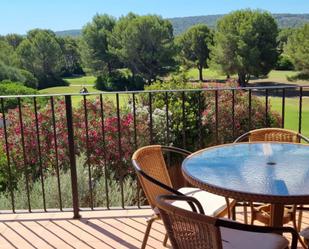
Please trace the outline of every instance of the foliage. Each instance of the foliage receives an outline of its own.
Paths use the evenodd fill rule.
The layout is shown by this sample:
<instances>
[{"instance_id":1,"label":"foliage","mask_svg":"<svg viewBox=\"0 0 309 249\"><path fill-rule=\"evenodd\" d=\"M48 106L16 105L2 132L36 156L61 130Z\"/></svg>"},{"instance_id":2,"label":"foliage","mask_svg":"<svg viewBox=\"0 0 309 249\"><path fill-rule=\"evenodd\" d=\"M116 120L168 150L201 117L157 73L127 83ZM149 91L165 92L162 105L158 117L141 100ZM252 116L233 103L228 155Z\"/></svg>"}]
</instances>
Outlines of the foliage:
<instances>
[{"instance_id":1,"label":"foliage","mask_svg":"<svg viewBox=\"0 0 309 249\"><path fill-rule=\"evenodd\" d=\"M13 66L11 66L5 65L1 60L0 62L0 81L5 80L10 80L16 82L24 82L25 80L25 78L22 73L19 69Z\"/></svg>"},{"instance_id":2,"label":"foliage","mask_svg":"<svg viewBox=\"0 0 309 249\"><path fill-rule=\"evenodd\" d=\"M15 50L16 50L20 43L23 41L24 37L22 35L16 34L12 33L14 34L9 34L4 37L5 41L7 41L7 43L11 45L14 49Z\"/></svg>"},{"instance_id":3,"label":"foliage","mask_svg":"<svg viewBox=\"0 0 309 249\"><path fill-rule=\"evenodd\" d=\"M309 75L309 24L306 24L301 28L294 32L289 38L287 44L285 48L286 53L289 57L297 70L300 70L302 75Z\"/></svg>"},{"instance_id":4,"label":"foliage","mask_svg":"<svg viewBox=\"0 0 309 249\"><path fill-rule=\"evenodd\" d=\"M81 152L86 154L88 156L87 162L98 167L102 167L107 161L110 169L115 172L117 179L127 174L131 170L129 169L130 163L130 158L133 151L132 144L133 131L132 129L133 119L132 114L125 112L120 114L120 119L118 120L116 109L112 102L108 100L104 102L104 127L102 131L101 107L99 99L90 99L86 101L85 106L83 101L74 113L75 128L77 144ZM87 123L86 120L84 108L87 108ZM88 135L86 132L86 124L88 128ZM121 134L121 139L119 140L119 131ZM105 140L103 140L103 133L104 131ZM119 141L121 145L119 146Z\"/></svg>"},{"instance_id":5,"label":"foliage","mask_svg":"<svg viewBox=\"0 0 309 249\"><path fill-rule=\"evenodd\" d=\"M210 52L209 47L212 43L213 37L212 33L207 26L202 24L197 25L193 26L179 37L177 41L180 52L180 57L184 65L189 68L194 66L198 68L199 72L199 80L203 82L203 73L202 75L203 68L207 67L207 61Z\"/></svg>"},{"instance_id":6,"label":"foliage","mask_svg":"<svg viewBox=\"0 0 309 249\"><path fill-rule=\"evenodd\" d=\"M20 74L24 77L23 83L25 86L30 88L37 89L38 85L38 81L34 76L33 74L26 70L21 69L19 70Z\"/></svg>"},{"instance_id":7,"label":"foliage","mask_svg":"<svg viewBox=\"0 0 309 249\"><path fill-rule=\"evenodd\" d=\"M199 131L198 129L199 123L198 118L199 114L199 110L203 110L203 103L204 99L202 94L198 91L196 92L174 92L168 94L168 109L170 113L169 124L171 131L169 132L170 136L167 140L170 140L166 143L171 144L180 147L184 147L192 151L196 150L198 145L196 144ZM168 82L157 82L146 88L146 90L170 90L185 89L194 88L193 86L183 81L178 77L174 77ZM153 108L156 109L165 110L166 106L165 97L166 99L165 93L156 93L153 98ZM167 131L166 123L160 128ZM149 100L147 97L144 101L144 106Z\"/></svg>"},{"instance_id":8,"label":"foliage","mask_svg":"<svg viewBox=\"0 0 309 249\"><path fill-rule=\"evenodd\" d=\"M29 72L25 70L18 68L18 58L17 54L14 50L13 46L9 45L9 42L14 43L15 35L7 35L4 41L0 41L0 81L5 80L9 80L17 82L23 82L25 86L35 88L37 87L37 79Z\"/></svg>"},{"instance_id":9,"label":"foliage","mask_svg":"<svg viewBox=\"0 0 309 249\"><path fill-rule=\"evenodd\" d=\"M6 155L4 149L3 149L4 147L1 142L0 147L0 192L7 190L9 179L8 168L7 164Z\"/></svg>"},{"instance_id":10,"label":"foliage","mask_svg":"<svg viewBox=\"0 0 309 249\"><path fill-rule=\"evenodd\" d=\"M232 123L233 125L232 107L231 109L233 95L231 90L222 90L218 91L218 123L216 123L216 100L215 91L205 89L203 92L198 90L184 93L180 92L168 93L168 109L171 113L169 124L171 128L169 142L176 146L183 147L189 150L194 151L203 147L222 143L231 142L238 136L249 130L248 102L248 94L244 91L236 91L235 98L235 114L234 118L235 124L235 129L233 135ZM266 127L265 115L265 104L258 97L252 96L251 109L251 129ZM194 88L193 86L177 80L166 83L160 83L158 82L147 88L147 90L164 89L183 89ZM153 108L165 109L166 105L164 93L158 93L153 98ZM268 117L268 126L279 127L281 121L278 113L273 112L269 108ZM218 125L218 141L216 141L216 125ZM227 82L227 85L235 86L236 82ZM166 125L162 125L162 130L166 129ZM200 88L202 86L195 86ZM148 99L144 102L147 103Z\"/></svg>"},{"instance_id":11,"label":"foliage","mask_svg":"<svg viewBox=\"0 0 309 249\"><path fill-rule=\"evenodd\" d=\"M281 55L284 51L284 48L286 45L289 38L294 32L297 29L289 28L284 28L286 29L281 29L278 34L277 40L278 44L278 51Z\"/></svg>"},{"instance_id":12,"label":"foliage","mask_svg":"<svg viewBox=\"0 0 309 249\"><path fill-rule=\"evenodd\" d=\"M81 207L89 207L89 202L90 194L88 182L88 170L84 167L85 161L83 157L82 157L77 160L78 193L80 198L79 202ZM46 201L47 208L60 208L58 187L57 182L57 176L53 173L46 176L44 180ZM60 170L60 180L62 203L62 208L72 208L71 176L69 171ZM103 175L94 180L93 197L95 207L107 207L105 187L105 176ZM114 179L112 173L107 180L109 198L109 205L113 207L121 206L121 197L120 184ZM14 190L15 206L18 209L27 209L28 205L27 194L25 188L25 181L24 177L21 177L16 184L16 189ZM137 205L136 196L136 181L130 177L124 179L123 187L124 191L124 204L127 206ZM41 181L37 180L31 184L30 193L31 209L42 209L43 207L42 190ZM7 210L11 208L11 200L9 191L5 191L0 194L0 210Z\"/></svg>"},{"instance_id":13,"label":"foliage","mask_svg":"<svg viewBox=\"0 0 309 249\"><path fill-rule=\"evenodd\" d=\"M109 75L104 75L98 76L98 77L95 83L95 88L99 90L106 91L125 91L138 90L142 90L144 85L144 81L141 77L135 76L135 79L131 76L126 75L120 71L115 71Z\"/></svg>"},{"instance_id":14,"label":"foliage","mask_svg":"<svg viewBox=\"0 0 309 249\"><path fill-rule=\"evenodd\" d=\"M0 62L1 62L7 66L16 67L18 59L13 47L9 45L9 43L5 41L1 41L0 39Z\"/></svg>"},{"instance_id":15,"label":"foliage","mask_svg":"<svg viewBox=\"0 0 309 249\"><path fill-rule=\"evenodd\" d=\"M11 158L11 164L20 171L27 172L27 180L31 182L35 181L41 174L45 175L46 172L54 170L58 160L59 167L66 169L68 164L68 146L67 135L65 110L63 101L56 101L55 106L56 137L57 139L58 157L56 157L54 134L53 127L53 123L51 107L50 105L46 105L46 101L40 100L38 97L37 102L37 122L39 129L40 147L41 155L39 151L36 126L36 118L34 110L34 103L32 98L21 102L22 109L21 107L22 124L20 121L20 113L18 108L14 109L10 109L6 115L7 122L9 124L7 128L8 142ZM4 133L3 129L0 129L0 137L3 142ZM40 170L40 154L42 163L42 171ZM25 155L23 149L23 145L25 149Z\"/></svg>"},{"instance_id":16,"label":"foliage","mask_svg":"<svg viewBox=\"0 0 309 249\"><path fill-rule=\"evenodd\" d=\"M2 96L9 95L27 95L36 94L39 93L35 90L31 88L24 86L23 83L17 82L3 81L1 82L0 83L0 93ZM4 109L5 111L16 107L18 103L18 100L15 98L6 98L8 99L4 99ZM2 113L1 106L0 108L0 109Z\"/></svg>"},{"instance_id":17,"label":"foliage","mask_svg":"<svg viewBox=\"0 0 309 249\"><path fill-rule=\"evenodd\" d=\"M106 15L98 15L98 14L93 17L92 22L88 23L82 30L81 48L81 56L85 70L97 75L107 74L111 74L115 66L115 58L109 50L109 38L115 24L115 20L113 17Z\"/></svg>"},{"instance_id":18,"label":"foliage","mask_svg":"<svg viewBox=\"0 0 309 249\"><path fill-rule=\"evenodd\" d=\"M223 17L218 23L217 27L217 31L214 38L215 44L211 52L211 58L212 66L222 71L228 75L234 74L238 74L238 81L243 87L249 80L251 75L258 76L263 75L267 75L272 68L274 67L277 60L277 44L276 40L278 31L277 25L274 19L269 13L265 12L249 10L240 10Z\"/></svg>"},{"instance_id":19,"label":"foliage","mask_svg":"<svg viewBox=\"0 0 309 249\"><path fill-rule=\"evenodd\" d=\"M131 70L133 77L138 74L142 76L148 83L155 81L158 77L163 76L172 70L175 63L174 57L175 51L173 40L173 31L172 26L169 21L165 20L160 17L155 15L139 16L130 13L129 15L120 19L117 23L113 32L112 41L113 51L127 67Z\"/></svg>"},{"instance_id":20,"label":"foliage","mask_svg":"<svg viewBox=\"0 0 309 249\"><path fill-rule=\"evenodd\" d=\"M249 124L249 100L248 92L244 91L235 91L235 94L234 118L233 117L232 103L233 99L233 92L229 90L218 91L218 120L216 120L216 103L215 92L209 91L205 91L205 100L206 98L205 107L202 117L203 128L206 132L207 142L208 145L223 144L222 143L232 142L239 136L252 129L256 129L265 127L269 124L269 127L280 127L281 121L280 115L276 112L271 111L271 106L269 109L267 120L265 119L266 115L265 110L265 103L255 96L252 96L251 103L251 123ZM218 124L218 141L216 141L216 127ZM234 120L234 135L232 126L233 120Z\"/></svg>"},{"instance_id":21,"label":"foliage","mask_svg":"<svg viewBox=\"0 0 309 249\"><path fill-rule=\"evenodd\" d=\"M278 70L294 70L294 66L290 59L287 55L283 54L281 54L278 58L277 65L276 63L275 69Z\"/></svg>"},{"instance_id":22,"label":"foliage","mask_svg":"<svg viewBox=\"0 0 309 249\"><path fill-rule=\"evenodd\" d=\"M60 79L60 75L63 62L63 58L60 45L59 44L54 33L48 30L37 30L39 29L29 31L26 39L24 39L18 47L17 52L20 57L20 62L23 68L27 70L33 74L37 78L39 82L38 86L40 90L41 89L53 86L65 85L65 82Z\"/></svg>"},{"instance_id":23,"label":"foliage","mask_svg":"<svg viewBox=\"0 0 309 249\"><path fill-rule=\"evenodd\" d=\"M66 77L76 74L80 75L84 73L82 68L81 65L81 57L79 52L78 41L79 40L69 37L63 37L65 38L58 37L57 39L60 45L62 52L64 62L61 71L61 76Z\"/></svg>"}]
</instances>

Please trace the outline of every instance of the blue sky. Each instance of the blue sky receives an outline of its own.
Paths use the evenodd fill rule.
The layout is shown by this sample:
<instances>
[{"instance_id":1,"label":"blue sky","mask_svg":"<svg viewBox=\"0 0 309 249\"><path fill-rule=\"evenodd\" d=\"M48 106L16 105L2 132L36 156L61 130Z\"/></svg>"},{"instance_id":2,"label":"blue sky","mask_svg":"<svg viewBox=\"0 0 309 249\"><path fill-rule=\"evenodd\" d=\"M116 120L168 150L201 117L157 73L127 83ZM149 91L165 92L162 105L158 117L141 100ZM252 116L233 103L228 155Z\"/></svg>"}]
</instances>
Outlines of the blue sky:
<instances>
[{"instance_id":1,"label":"blue sky","mask_svg":"<svg viewBox=\"0 0 309 249\"><path fill-rule=\"evenodd\" d=\"M27 30L35 28L48 28L57 31L71 29L78 29L91 20L92 16L98 13L106 13L118 17L126 14L131 11L140 14L158 14L164 17L177 17L228 13L233 10L244 8L262 9L267 10L273 13L309 13L309 0L48 0L0 0L1 15L0 16L0 34L15 33L25 34Z\"/></svg>"}]
</instances>

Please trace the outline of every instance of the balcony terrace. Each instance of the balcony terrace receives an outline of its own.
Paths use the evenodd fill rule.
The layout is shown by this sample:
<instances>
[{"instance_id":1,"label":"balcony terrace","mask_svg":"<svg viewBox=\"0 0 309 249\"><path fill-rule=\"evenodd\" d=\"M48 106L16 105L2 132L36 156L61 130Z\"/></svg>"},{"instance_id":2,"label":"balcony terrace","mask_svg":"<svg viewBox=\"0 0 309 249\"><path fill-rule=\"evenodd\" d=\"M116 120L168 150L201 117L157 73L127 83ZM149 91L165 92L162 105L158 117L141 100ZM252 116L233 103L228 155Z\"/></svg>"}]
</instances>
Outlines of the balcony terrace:
<instances>
[{"instance_id":1,"label":"balcony terrace","mask_svg":"<svg viewBox=\"0 0 309 249\"><path fill-rule=\"evenodd\" d=\"M1 184L0 205L0 248L123 248L140 248L146 226L145 219L153 213L145 201L130 164L130 158L134 150L143 145L159 143L167 145L171 144L194 151L212 145L231 142L239 135L252 128L274 126L285 127L288 115L295 117L296 131L301 132L307 127L304 97L307 93L306 86L288 86L290 87L236 88L137 92L107 94L103 93L78 95L0 96L0 147L3 148ZM156 222L149 238L148 248L164 248L162 244L165 230L161 222ZM298 100L298 113L288 113L286 106L291 96ZM179 181L179 169L175 170L174 161L169 158L170 174L175 181ZM279 112L274 114L271 108L271 97L281 104ZM305 211L302 223L303 228L309 226L309 214ZM242 207L237 207L237 221L243 221Z\"/></svg>"}]
</instances>

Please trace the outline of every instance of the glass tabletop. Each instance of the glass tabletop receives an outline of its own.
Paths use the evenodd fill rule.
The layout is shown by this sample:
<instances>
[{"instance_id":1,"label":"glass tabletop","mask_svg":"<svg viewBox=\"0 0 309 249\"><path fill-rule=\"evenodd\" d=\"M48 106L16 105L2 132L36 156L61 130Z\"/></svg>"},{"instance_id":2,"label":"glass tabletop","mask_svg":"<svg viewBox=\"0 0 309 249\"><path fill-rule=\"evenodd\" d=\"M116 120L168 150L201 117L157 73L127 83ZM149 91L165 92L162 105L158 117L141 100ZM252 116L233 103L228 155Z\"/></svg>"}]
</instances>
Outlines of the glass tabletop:
<instances>
[{"instance_id":1,"label":"glass tabletop","mask_svg":"<svg viewBox=\"0 0 309 249\"><path fill-rule=\"evenodd\" d=\"M200 182L221 188L240 192L265 195L284 196L302 196L309 195L309 145L282 143L237 143L214 147L199 151L193 154L184 160L182 167L184 174Z\"/></svg>"}]
</instances>

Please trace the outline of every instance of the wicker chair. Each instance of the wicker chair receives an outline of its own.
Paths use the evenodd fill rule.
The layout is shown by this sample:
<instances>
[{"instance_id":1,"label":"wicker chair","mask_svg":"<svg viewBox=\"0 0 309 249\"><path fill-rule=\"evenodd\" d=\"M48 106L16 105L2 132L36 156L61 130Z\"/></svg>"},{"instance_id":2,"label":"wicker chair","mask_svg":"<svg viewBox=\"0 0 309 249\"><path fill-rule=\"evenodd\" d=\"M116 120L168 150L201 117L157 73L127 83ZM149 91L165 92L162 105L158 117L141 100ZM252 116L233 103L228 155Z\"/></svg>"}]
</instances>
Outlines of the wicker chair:
<instances>
[{"instance_id":1,"label":"wicker chair","mask_svg":"<svg viewBox=\"0 0 309 249\"><path fill-rule=\"evenodd\" d=\"M262 141L285 142L299 143L303 141L309 143L309 139L301 134L294 131L285 129L277 128L265 128L259 129L252 130L242 135L235 140L234 143L245 141L254 142ZM270 208L269 205L259 205L250 203L252 213L251 224L253 224L255 219L265 224L269 224L270 217L269 212ZM288 223L288 222L292 221L295 228L299 231L301 227L302 214L301 205L299 212L298 223L296 226L296 206L291 207L285 207L284 216L284 223ZM246 203L244 206L245 223L247 223L247 216Z\"/></svg>"},{"instance_id":2,"label":"wicker chair","mask_svg":"<svg viewBox=\"0 0 309 249\"><path fill-rule=\"evenodd\" d=\"M207 203L204 207L205 212L210 216L222 217L227 214L230 218L231 211L235 203L234 201L230 203L228 199L196 188L188 187L175 188L175 184L171 180L164 158L164 152L171 152L180 154L185 157L192 153L185 150L177 148L157 145L152 145L150 146L142 147L135 152L132 157L132 162L138 176L141 185L148 201L154 212L153 216L147 220L147 226L141 248L145 248L152 224L156 220L161 219L157 207L157 202L156 200L157 196L167 194L173 194L183 196L193 196L201 201L202 204ZM195 206L181 202L176 201L172 204L190 210ZM167 235L163 242L165 247L167 240Z\"/></svg>"},{"instance_id":3,"label":"wicker chair","mask_svg":"<svg viewBox=\"0 0 309 249\"><path fill-rule=\"evenodd\" d=\"M248 225L204 215L204 210L200 203L194 197L165 195L157 197L157 205L172 245L173 249L246 249L283 249L288 248L289 241L280 235L274 233L292 233L291 249L297 249L297 233L292 227L282 227L278 228L261 226ZM193 204L198 212L186 210L169 204L176 200L186 202Z\"/></svg>"}]
</instances>

